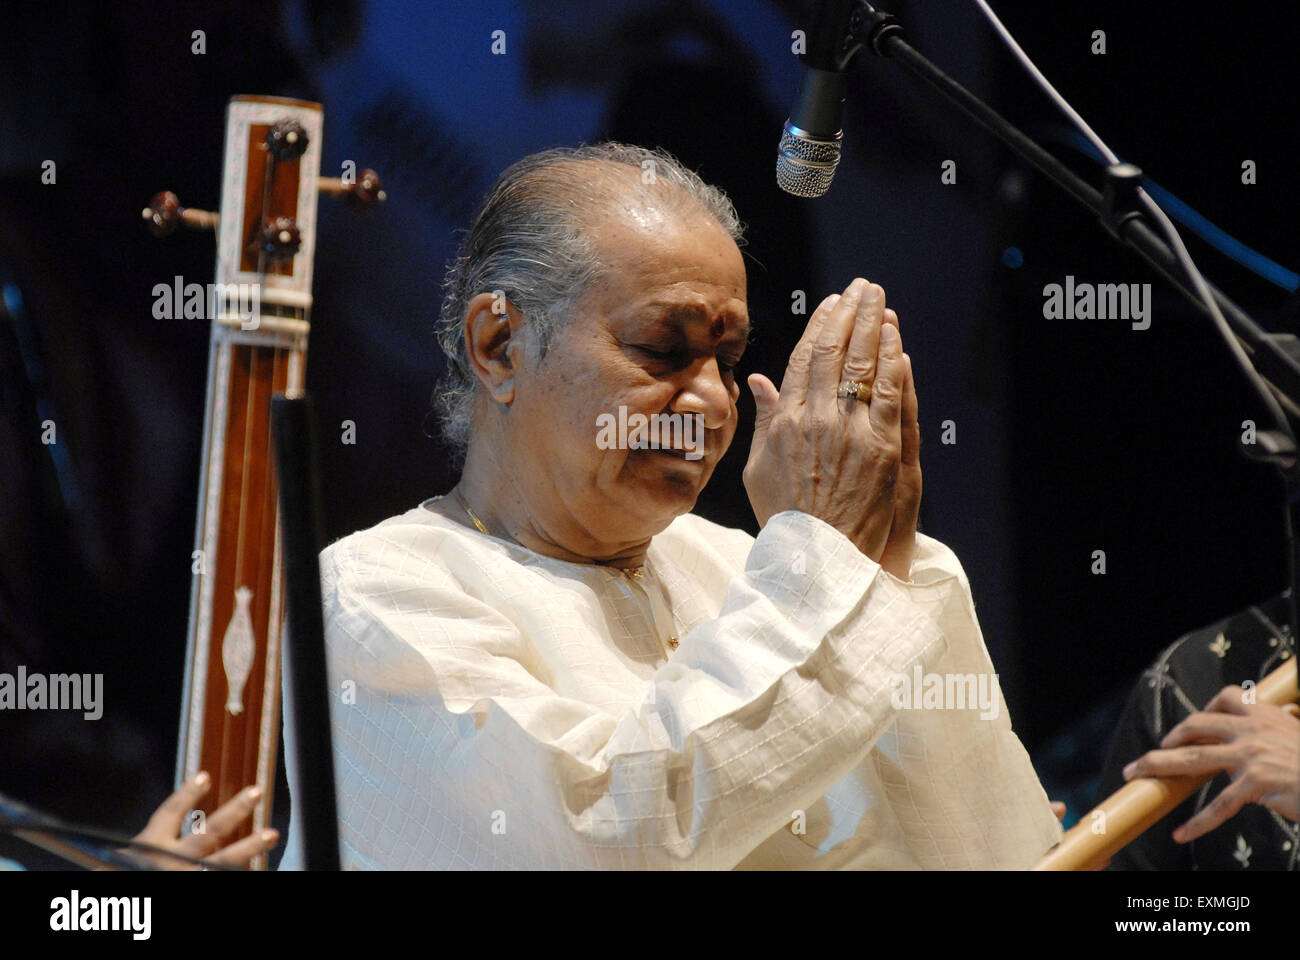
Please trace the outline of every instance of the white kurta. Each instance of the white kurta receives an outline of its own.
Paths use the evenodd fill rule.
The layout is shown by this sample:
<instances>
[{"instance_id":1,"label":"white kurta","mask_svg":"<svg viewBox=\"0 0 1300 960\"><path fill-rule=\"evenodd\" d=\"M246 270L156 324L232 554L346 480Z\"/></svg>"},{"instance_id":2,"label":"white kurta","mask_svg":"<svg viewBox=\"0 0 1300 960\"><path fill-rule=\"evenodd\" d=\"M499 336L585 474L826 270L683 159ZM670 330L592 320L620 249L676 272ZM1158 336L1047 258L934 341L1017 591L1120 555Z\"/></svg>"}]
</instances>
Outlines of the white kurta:
<instances>
[{"instance_id":1,"label":"white kurta","mask_svg":"<svg viewBox=\"0 0 1300 960\"><path fill-rule=\"evenodd\" d=\"M557 560L463 527L421 506L336 542L321 554L342 855L345 868L424 869L1026 868L1060 838L1060 829L995 686L998 711L895 708L895 676L929 673L993 674L964 572L949 548L921 534L910 585L887 574L834 528L804 513L775 515L756 539L690 514L680 517L649 545L642 593L618 570ZM311 801L310 784L298 784L290 750L288 767L295 808ZM293 825L283 869L298 865ZM668 652L665 615L681 645ZM658 623L647 596L659 588Z\"/></svg>"}]
</instances>

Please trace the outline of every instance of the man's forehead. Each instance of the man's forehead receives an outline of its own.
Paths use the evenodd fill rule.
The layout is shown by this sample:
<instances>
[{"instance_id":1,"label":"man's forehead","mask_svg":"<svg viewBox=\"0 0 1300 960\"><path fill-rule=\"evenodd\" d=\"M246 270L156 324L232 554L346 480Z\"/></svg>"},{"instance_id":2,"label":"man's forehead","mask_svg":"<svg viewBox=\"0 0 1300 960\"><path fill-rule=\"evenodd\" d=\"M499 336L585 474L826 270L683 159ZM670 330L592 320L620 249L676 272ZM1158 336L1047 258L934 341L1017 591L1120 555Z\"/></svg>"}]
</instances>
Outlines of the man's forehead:
<instances>
[{"instance_id":1,"label":"man's forehead","mask_svg":"<svg viewBox=\"0 0 1300 960\"><path fill-rule=\"evenodd\" d=\"M734 245L733 240L711 214L680 185L662 179L649 184L640 179L640 170L620 164L596 163L590 165L591 177L587 192L584 230L599 246L616 248L604 252L625 254L657 238L686 234L713 242L721 236Z\"/></svg>"},{"instance_id":2,"label":"man's forehead","mask_svg":"<svg viewBox=\"0 0 1300 960\"><path fill-rule=\"evenodd\" d=\"M605 216L591 226L590 234L607 269L602 281L604 285L624 287L624 295L649 297L671 291L674 286L702 285L744 305L747 281L743 260L734 241L719 224L698 210L666 208L656 211L657 216L648 220L626 217Z\"/></svg>"}]
</instances>

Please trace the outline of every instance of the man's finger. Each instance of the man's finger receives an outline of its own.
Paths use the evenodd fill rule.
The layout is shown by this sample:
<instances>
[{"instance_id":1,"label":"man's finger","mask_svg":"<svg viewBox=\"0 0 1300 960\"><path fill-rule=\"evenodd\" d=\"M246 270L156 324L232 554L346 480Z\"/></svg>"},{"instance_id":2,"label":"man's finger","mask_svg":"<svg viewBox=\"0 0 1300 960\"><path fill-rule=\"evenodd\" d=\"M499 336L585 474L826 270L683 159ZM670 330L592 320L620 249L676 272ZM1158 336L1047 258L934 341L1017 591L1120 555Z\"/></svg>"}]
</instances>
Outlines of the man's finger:
<instances>
[{"instance_id":1,"label":"man's finger","mask_svg":"<svg viewBox=\"0 0 1300 960\"><path fill-rule=\"evenodd\" d=\"M766 430L779 402L780 396L776 388L766 376L758 373L753 373L746 379L754 398L756 407L754 430L755 436L761 436Z\"/></svg>"},{"instance_id":2,"label":"man's finger","mask_svg":"<svg viewBox=\"0 0 1300 960\"><path fill-rule=\"evenodd\" d=\"M1170 730L1161 742L1161 747L1167 749L1198 742L1213 741L1230 741L1240 734L1242 723L1249 723L1248 719L1230 714L1201 712L1190 715Z\"/></svg>"},{"instance_id":3,"label":"man's finger","mask_svg":"<svg viewBox=\"0 0 1300 960\"><path fill-rule=\"evenodd\" d=\"M804 329L796 346L814 342L817 338L826 319L831 313L841 297L842 293L833 293L825 297L814 311Z\"/></svg>"},{"instance_id":4,"label":"man's finger","mask_svg":"<svg viewBox=\"0 0 1300 960\"><path fill-rule=\"evenodd\" d=\"M186 782L163 802L151 816L141 836L148 835L155 839L159 837L169 840L176 837L186 816L207 792L211 785L210 776L205 772L200 772L196 777Z\"/></svg>"},{"instance_id":5,"label":"man's finger","mask_svg":"<svg viewBox=\"0 0 1300 960\"><path fill-rule=\"evenodd\" d=\"M906 367L903 358L901 339L896 329L886 325L881 332L876 381L869 406L871 425L877 436L894 440L901 445L900 424L902 409L902 398Z\"/></svg>"},{"instance_id":6,"label":"man's finger","mask_svg":"<svg viewBox=\"0 0 1300 960\"><path fill-rule=\"evenodd\" d=\"M869 284L860 301L842 369L841 380L851 380L872 385L875 379L880 339L880 331L885 312L885 292L879 285Z\"/></svg>"},{"instance_id":7,"label":"man's finger","mask_svg":"<svg viewBox=\"0 0 1300 960\"><path fill-rule=\"evenodd\" d=\"M278 840L278 832L271 828L256 832L226 847L204 859L216 865L247 868L252 858L273 849Z\"/></svg>"},{"instance_id":8,"label":"man's finger","mask_svg":"<svg viewBox=\"0 0 1300 960\"><path fill-rule=\"evenodd\" d=\"M1200 837L1219 826L1242 809L1244 805L1253 799L1250 794L1253 787L1243 779L1230 784L1216 796L1214 800L1183 825L1174 831L1173 838L1177 843L1187 843Z\"/></svg>"},{"instance_id":9,"label":"man's finger","mask_svg":"<svg viewBox=\"0 0 1300 960\"><path fill-rule=\"evenodd\" d=\"M860 304L866 295L869 285L864 279L858 278L853 281L828 315L813 346L808 385L809 394L804 403L810 406L819 406L829 413L833 410L839 386L842 380L845 355L856 321Z\"/></svg>"},{"instance_id":10,"label":"man's finger","mask_svg":"<svg viewBox=\"0 0 1300 960\"><path fill-rule=\"evenodd\" d=\"M1241 686L1231 685L1220 690L1204 708L1206 712L1222 712L1240 715L1246 715L1250 712L1249 705L1245 701L1245 692Z\"/></svg>"},{"instance_id":11,"label":"man's finger","mask_svg":"<svg viewBox=\"0 0 1300 960\"><path fill-rule=\"evenodd\" d=\"M1239 762L1238 750L1234 745L1222 744L1207 744L1180 747L1168 750L1153 750L1126 766L1123 771L1126 780L1138 777L1203 775L1225 770L1234 770Z\"/></svg>"},{"instance_id":12,"label":"man's finger","mask_svg":"<svg viewBox=\"0 0 1300 960\"><path fill-rule=\"evenodd\" d=\"M255 785L242 790L211 814L207 819L206 825L208 834L218 842L236 831L253 811L262 795L261 789Z\"/></svg>"},{"instance_id":13,"label":"man's finger","mask_svg":"<svg viewBox=\"0 0 1300 960\"><path fill-rule=\"evenodd\" d=\"M840 294L832 294L825 298L813 313L790 357L781 384L781 405L788 408L802 404L807 396L809 375L811 368L813 344L820 333L822 326L840 299Z\"/></svg>"},{"instance_id":14,"label":"man's finger","mask_svg":"<svg viewBox=\"0 0 1300 960\"><path fill-rule=\"evenodd\" d=\"M901 415L901 435L902 449L901 464L908 466L918 465L920 460L920 450L919 405L914 382L910 356L904 353L903 358L905 368Z\"/></svg>"}]
</instances>

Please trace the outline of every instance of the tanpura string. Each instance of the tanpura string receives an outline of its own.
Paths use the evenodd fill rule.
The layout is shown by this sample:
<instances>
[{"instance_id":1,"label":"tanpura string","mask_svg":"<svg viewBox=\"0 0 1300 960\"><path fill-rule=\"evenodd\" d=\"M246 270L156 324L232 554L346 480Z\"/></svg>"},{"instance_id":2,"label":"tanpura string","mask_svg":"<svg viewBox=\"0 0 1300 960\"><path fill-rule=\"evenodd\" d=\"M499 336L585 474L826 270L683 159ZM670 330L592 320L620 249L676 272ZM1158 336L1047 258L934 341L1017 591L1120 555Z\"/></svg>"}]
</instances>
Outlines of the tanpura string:
<instances>
[{"instance_id":1,"label":"tanpura string","mask_svg":"<svg viewBox=\"0 0 1300 960\"><path fill-rule=\"evenodd\" d=\"M258 584L271 584L276 574L274 562L277 546L274 536L274 519L277 515L277 503L273 480L274 471L272 443L273 439L270 423L270 401L277 389L277 382L281 365L281 346L277 340L271 353L271 367L267 380L268 385L264 417L260 421L267 426L263 461L264 471L262 498L262 511L259 522L258 545L267 543L267 521L272 520L272 538L269 551L259 550ZM253 752L254 757L260 759L261 751L259 728L264 719L258 716L258 726L253 724L251 710L246 720L246 741L250 735L259 746ZM274 590L273 586L268 588L268 615L265 639L267 644L266 653L269 657L269 638L271 630L276 626L272 621L276 611L270 610L270 597ZM266 701L262 700L262 711L269 709ZM256 779L257 769L256 763L252 774ZM266 655L260 661L266 663Z\"/></svg>"}]
</instances>

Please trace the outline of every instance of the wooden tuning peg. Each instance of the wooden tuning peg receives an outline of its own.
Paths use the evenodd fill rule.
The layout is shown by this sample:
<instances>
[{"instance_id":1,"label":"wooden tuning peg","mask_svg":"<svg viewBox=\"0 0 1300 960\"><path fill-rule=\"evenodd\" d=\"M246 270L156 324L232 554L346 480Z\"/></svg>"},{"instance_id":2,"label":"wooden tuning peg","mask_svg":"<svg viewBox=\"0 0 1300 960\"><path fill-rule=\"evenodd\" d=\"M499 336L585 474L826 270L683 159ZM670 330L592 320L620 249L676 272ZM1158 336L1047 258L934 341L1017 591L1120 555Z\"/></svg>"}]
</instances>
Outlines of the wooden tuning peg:
<instances>
[{"instance_id":1,"label":"wooden tuning peg","mask_svg":"<svg viewBox=\"0 0 1300 960\"><path fill-rule=\"evenodd\" d=\"M289 259L297 253L301 244L300 232L293 218L285 217L278 217L264 221L256 232L254 244L256 250L274 261Z\"/></svg>"},{"instance_id":2,"label":"wooden tuning peg","mask_svg":"<svg viewBox=\"0 0 1300 960\"><path fill-rule=\"evenodd\" d=\"M309 137L302 125L297 120L285 118L268 127L265 139L267 148L275 159L280 162L285 162L300 158L305 152L309 143Z\"/></svg>"},{"instance_id":3,"label":"wooden tuning peg","mask_svg":"<svg viewBox=\"0 0 1300 960\"><path fill-rule=\"evenodd\" d=\"M170 191L163 191L156 194L142 211L142 217L155 237L164 237L172 233L180 223L192 229L206 229L215 230L219 222L219 214L208 211L182 207L176 195Z\"/></svg>"},{"instance_id":4,"label":"wooden tuning peg","mask_svg":"<svg viewBox=\"0 0 1300 960\"><path fill-rule=\"evenodd\" d=\"M346 182L340 178L321 178L318 182L318 188L321 193L344 196L353 207L362 210L367 210L386 200L386 193L383 189L379 175L373 169L363 169L354 182Z\"/></svg>"}]
</instances>

